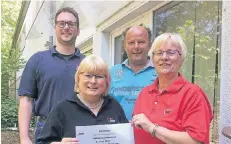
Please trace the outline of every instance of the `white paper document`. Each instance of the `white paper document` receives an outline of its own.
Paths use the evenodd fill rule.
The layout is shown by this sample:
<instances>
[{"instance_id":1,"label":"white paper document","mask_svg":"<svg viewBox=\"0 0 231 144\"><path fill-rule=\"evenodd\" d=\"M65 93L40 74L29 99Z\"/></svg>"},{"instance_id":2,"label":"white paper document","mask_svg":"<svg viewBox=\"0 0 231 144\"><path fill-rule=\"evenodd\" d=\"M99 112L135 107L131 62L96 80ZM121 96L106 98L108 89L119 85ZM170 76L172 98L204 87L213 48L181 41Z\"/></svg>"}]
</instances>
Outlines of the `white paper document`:
<instances>
[{"instance_id":1,"label":"white paper document","mask_svg":"<svg viewBox=\"0 0 231 144\"><path fill-rule=\"evenodd\" d=\"M76 126L76 138L79 140L80 144L135 144L134 141L134 137L133 128L130 123L126 123L124 124L118 124L102 125L84 126Z\"/></svg>"}]
</instances>

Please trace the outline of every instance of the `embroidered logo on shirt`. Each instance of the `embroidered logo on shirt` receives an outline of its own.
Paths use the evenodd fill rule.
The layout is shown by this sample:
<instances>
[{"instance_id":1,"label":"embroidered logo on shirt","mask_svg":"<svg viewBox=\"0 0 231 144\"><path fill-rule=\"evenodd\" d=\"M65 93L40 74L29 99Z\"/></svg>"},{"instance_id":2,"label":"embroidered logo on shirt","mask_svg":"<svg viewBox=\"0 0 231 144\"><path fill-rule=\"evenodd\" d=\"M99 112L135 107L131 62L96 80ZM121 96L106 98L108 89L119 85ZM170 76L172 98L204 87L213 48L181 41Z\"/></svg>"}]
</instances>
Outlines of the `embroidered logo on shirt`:
<instances>
[{"instance_id":1,"label":"embroidered logo on shirt","mask_svg":"<svg viewBox=\"0 0 231 144\"><path fill-rule=\"evenodd\" d=\"M111 123L115 123L115 120L113 118L107 117L107 120Z\"/></svg>"},{"instance_id":2,"label":"embroidered logo on shirt","mask_svg":"<svg viewBox=\"0 0 231 144\"><path fill-rule=\"evenodd\" d=\"M121 79L123 77L124 73L122 69L118 69L117 71L116 69L115 75L116 79Z\"/></svg>"},{"instance_id":3,"label":"embroidered logo on shirt","mask_svg":"<svg viewBox=\"0 0 231 144\"><path fill-rule=\"evenodd\" d=\"M167 115L171 114L172 110L168 108L164 110L164 114Z\"/></svg>"}]
</instances>

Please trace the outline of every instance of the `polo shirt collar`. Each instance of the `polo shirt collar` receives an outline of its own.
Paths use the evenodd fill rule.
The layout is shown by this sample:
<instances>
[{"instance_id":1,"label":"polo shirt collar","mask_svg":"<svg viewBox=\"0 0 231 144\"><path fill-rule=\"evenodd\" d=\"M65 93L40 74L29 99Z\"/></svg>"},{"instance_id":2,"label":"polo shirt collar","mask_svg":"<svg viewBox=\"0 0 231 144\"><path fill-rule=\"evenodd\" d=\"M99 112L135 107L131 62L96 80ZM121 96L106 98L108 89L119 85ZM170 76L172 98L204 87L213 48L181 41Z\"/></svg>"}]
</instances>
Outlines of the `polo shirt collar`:
<instances>
[{"instance_id":1,"label":"polo shirt collar","mask_svg":"<svg viewBox=\"0 0 231 144\"><path fill-rule=\"evenodd\" d=\"M83 104L77 96L77 94L75 91L71 97L67 97L66 100L72 102L76 103L81 106L86 107L84 104L83 106ZM111 97L109 96L104 96L103 98L105 102L111 100Z\"/></svg>"},{"instance_id":2,"label":"polo shirt collar","mask_svg":"<svg viewBox=\"0 0 231 144\"><path fill-rule=\"evenodd\" d=\"M51 45L50 50L53 56L54 55L58 55L59 54L55 48L57 46L52 46ZM80 55L80 50L77 48L75 48L75 52L74 55L78 57L80 57L81 53Z\"/></svg>"},{"instance_id":3,"label":"polo shirt collar","mask_svg":"<svg viewBox=\"0 0 231 144\"><path fill-rule=\"evenodd\" d=\"M154 67L152 61L150 59L148 63L143 69L145 69L149 67ZM122 64L122 65L127 67L130 68L132 67L129 66L129 62L127 58Z\"/></svg>"},{"instance_id":4,"label":"polo shirt collar","mask_svg":"<svg viewBox=\"0 0 231 144\"><path fill-rule=\"evenodd\" d=\"M179 75L177 79L169 86L168 87L165 91L169 92L170 93L175 93L177 92L185 85L186 81L183 77L181 73L177 74ZM159 80L157 77L153 84L149 87L149 91L151 92L152 91L159 92L158 86L159 82Z\"/></svg>"}]
</instances>

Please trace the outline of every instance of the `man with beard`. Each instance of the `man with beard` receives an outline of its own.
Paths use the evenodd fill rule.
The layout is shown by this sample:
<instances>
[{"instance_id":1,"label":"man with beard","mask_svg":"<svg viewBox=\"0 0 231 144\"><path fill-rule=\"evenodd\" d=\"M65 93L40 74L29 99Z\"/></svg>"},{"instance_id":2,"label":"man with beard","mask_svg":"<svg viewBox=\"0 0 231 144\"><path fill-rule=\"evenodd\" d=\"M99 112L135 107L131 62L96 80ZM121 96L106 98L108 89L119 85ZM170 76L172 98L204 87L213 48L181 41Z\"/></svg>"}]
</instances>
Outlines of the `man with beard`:
<instances>
[{"instance_id":1,"label":"man with beard","mask_svg":"<svg viewBox=\"0 0 231 144\"><path fill-rule=\"evenodd\" d=\"M18 91L18 95L20 96L19 105L18 119L19 123L20 143L23 144L33 144L29 137L29 130L32 113L36 116L38 116L37 126L35 132L35 139L37 138L51 109L60 101L66 99L67 96L72 95L74 87L74 75L79 64L84 57L81 53L79 49L75 48L75 43L76 39L80 32L79 25L79 20L77 12L71 8L67 7L61 9L57 11L55 18L56 46L51 46L49 50L43 51L38 52L31 57L28 61L23 72L21 79L20 85Z\"/></svg>"},{"instance_id":2,"label":"man with beard","mask_svg":"<svg viewBox=\"0 0 231 144\"><path fill-rule=\"evenodd\" d=\"M110 69L111 77L111 84L110 93L122 106L125 112L127 119L131 121L133 109L137 98L142 88L152 83L157 76L156 72L151 61L148 58L148 53L151 47L151 31L147 28L141 25L142 26L136 26L130 27L124 31L123 35L124 39L124 48L128 57L122 64L118 64L114 66Z\"/></svg>"}]
</instances>

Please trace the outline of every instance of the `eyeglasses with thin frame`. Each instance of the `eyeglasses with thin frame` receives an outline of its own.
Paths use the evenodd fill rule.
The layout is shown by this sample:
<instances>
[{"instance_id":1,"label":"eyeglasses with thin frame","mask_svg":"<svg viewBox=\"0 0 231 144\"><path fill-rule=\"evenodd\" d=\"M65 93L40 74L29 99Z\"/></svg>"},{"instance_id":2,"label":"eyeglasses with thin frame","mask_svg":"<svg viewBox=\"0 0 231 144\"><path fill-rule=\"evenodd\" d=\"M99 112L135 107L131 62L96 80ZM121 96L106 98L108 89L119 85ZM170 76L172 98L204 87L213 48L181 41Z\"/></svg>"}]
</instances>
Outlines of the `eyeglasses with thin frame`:
<instances>
[{"instance_id":1,"label":"eyeglasses with thin frame","mask_svg":"<svg viewBox=\"0 0 231 144\"><path fill-rule=\"evenodd\" d=\"M56 23L58 27L63 28L67 25L65 24L67 24L69 28L73 28L78 26L77 25L76 22L68 21L69 22L61 21L57 21Z\"/></svg>"},{"instance_id":2,"label":"eyeglasses with thin frame","mask_svg":"<svg viewBox=\"0 0 231 144\"><path fill-rule=\"evenodd\" d=\"M91 80L94 76L96 80L102 80L106 78L106 75L97 74L93 74L82 72L83 73L79 73L83 75L85 80Z\"/></svg>"},{"instance_id":3,"label":"eyeglasses with thin frame","mask_svg":"<svg viewBox=\"0 0 231 144\"><path fill-rule=\"evenodd\" d=\"M180 55L182 54L177 50L169 50L165 51L159 50L160 51L155 51L154 50L153 55L160 57L162 57L165 52L167 56L174 56L178 53Z\"/></svg>"}]
</instances>

